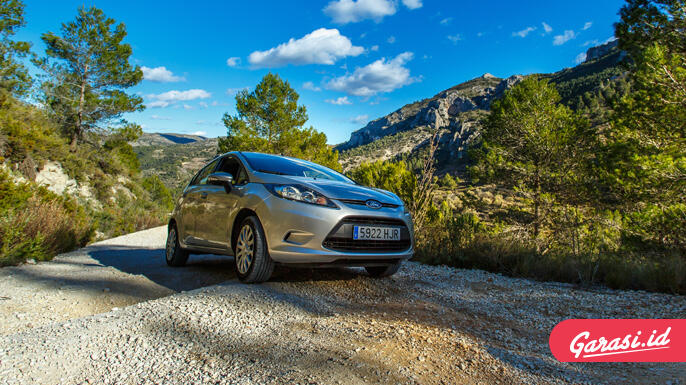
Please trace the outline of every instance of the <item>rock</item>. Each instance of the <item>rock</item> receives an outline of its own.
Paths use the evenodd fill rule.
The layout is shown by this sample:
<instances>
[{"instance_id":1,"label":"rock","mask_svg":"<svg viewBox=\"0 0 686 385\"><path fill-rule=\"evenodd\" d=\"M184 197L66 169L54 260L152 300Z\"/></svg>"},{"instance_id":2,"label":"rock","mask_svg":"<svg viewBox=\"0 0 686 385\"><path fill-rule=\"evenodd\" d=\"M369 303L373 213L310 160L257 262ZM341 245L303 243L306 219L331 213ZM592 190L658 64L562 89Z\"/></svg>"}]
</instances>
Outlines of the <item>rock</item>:
<instances>
[{"instance_id":1,"label":"rock","mask_svg":"<svg viewBox=\"0 0 686 385\"><path fill-rule=\"evenodd\" d=\"M32 259L27 259L26 262L26 264L35 265L36 263L35 259L31 258Z\"/></svg>"},{"instance_id":2,"label":"rock","mask_svg":"<svg viewBox=\"0 0 686 385\"><path fill-rule=\"evenodd\" d=\"M585 61L589 61L591 60L598 59L610 53L614 49L618 46L618 40L614 40L594 47L589 48L586 53L586 57Z\"/></svg>"}]
</instances>

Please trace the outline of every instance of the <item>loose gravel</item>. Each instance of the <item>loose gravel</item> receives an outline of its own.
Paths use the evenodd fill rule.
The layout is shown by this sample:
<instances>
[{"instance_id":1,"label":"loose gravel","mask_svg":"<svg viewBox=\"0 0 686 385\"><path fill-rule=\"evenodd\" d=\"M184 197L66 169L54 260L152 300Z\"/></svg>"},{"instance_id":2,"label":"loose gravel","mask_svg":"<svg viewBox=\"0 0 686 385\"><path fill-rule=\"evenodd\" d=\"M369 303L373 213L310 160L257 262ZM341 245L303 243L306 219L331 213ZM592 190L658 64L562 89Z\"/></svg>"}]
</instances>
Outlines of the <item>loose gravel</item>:
<instances>
[{"instance_id":1,"label":"loose gravel","mask_svg":"<svg viewBox=\"0 0 686 385\"><path fill-rule=\"evenodd\" d=\"M579 288L573 285L514 279L476 270L466 270L407 263L392 278L370 279L362 269L309 270L278 268L272 281L259 285L243 285L235 280L230 258L214 256L192 256L188 268L172 269L163 266L164 227L121 237L58 258L53 262L0 270L2 296L20 296L12 308L0 303L3 328L0 337L0 384L199 384L309 384L406 383L410 384L495 383L682 383L686 377L686 363L559 363L551 355L546 341L554 325L567 318L685 318L686 297L642 292ZM57 290L44 281L57 281L81 272L87 284L71 284L56 297L46 292ZM59 296L73 300L72 295L82 295L83 310L71 314ZM99 279L111 273L110 281L128 283L105 292ZM17 313L38 321L30 327L21 322L5 325ZM126 294L130 305L111 308L113 297ZM34 274L19 273L23 268Z\"/></svg>"}]
</instances>

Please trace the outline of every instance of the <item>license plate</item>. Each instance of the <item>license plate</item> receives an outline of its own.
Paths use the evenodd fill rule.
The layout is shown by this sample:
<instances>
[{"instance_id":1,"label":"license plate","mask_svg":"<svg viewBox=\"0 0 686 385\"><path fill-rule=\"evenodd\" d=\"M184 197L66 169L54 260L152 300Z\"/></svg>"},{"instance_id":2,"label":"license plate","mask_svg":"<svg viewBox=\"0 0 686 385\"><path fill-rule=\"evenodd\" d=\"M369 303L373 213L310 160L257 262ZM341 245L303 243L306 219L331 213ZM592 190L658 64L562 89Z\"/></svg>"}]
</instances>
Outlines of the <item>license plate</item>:
<instances>
[{"instance_id":1,"label":"license plate","mask_svg":"<svg viewBox=\"0 0 686 385\"><path fill-rule=\"evenodd\" d=\"M400 228L396 227L387 227L365 226L354 226L353 231L353 240L400 240Z\"/></svg>"}]
</instances>

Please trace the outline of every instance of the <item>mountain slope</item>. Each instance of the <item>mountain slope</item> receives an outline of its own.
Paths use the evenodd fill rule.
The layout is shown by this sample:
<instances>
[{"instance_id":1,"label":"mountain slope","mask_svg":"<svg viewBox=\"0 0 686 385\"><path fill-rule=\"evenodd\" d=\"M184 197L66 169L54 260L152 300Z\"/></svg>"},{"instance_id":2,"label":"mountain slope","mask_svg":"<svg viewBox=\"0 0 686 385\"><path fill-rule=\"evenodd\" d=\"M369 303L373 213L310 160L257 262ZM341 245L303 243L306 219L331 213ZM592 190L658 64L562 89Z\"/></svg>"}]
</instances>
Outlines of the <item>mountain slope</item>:
<instances>
[{"instance_id":1,"label":"mountain slope","mask_svg":"<svg viewBox=\"0 0 686 385\"><path fill-rule=\"evenodd\" d=\"M131 143L139 159L142 174L146 176L154 174L158 175L164 184L176 194L190 179L192 175L217 153L217 139L191 135L175 134L161 134L157 133L151 134L145 133L137 140Z\"/></svg>"},{"instance_id":2,"label":"mountain slope","mask_svg":"<svg viewBox=\"0 0 686 385\"><path fill-rule=\"evenodd\" d=\"M522 75L515 75L503 80L488 74L444 90L432 97L406 105L388 115L372 121L364 127L352 133L350 140L335 146L341 152L340 157L344 170L349 170L364 162L412 157L426 144L433 133L438 131L441 145L437 154L439 174L454 170L458 171L464 168L467 148L478 139L481 128L481 121L488 113L491 102L522 79ZM582 95L599 89L607 82L620 77L624 71L618 65L624 55L616 47L616 42L589 49L586 61L574 67L565 69L551 74L539 74L542 78L547 78L556 85L564 103L573 106Z\"/></svg>"}]
</instances>

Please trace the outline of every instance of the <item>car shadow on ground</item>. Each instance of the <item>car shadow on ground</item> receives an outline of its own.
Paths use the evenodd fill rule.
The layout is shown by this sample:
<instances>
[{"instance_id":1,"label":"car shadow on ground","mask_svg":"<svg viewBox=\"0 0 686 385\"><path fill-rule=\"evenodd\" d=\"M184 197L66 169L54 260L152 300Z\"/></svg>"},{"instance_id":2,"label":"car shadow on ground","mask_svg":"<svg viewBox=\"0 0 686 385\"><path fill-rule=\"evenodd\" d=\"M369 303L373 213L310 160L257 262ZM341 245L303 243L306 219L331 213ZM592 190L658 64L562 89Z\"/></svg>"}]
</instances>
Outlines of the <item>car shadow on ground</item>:
<instances>
[{"instance_id":1,"label":"car shadow on ground","mask_svg":"<svg viewBox=\"0 0 686 385\"><path fill-rule=\"evenodd\" d=\"M104 266L108 266L129 274L141 275L158 284L174 291L186 291L238 279L235 269L233 257L227 256L207 254L201 255L192 254L184 267L168 267L164 259L164 250L160 248L146 248L106 245L108 246L92 246L88 252L89 256ZM332 281L353 279L363 273L360 269L336 268L321 269L293 268L277 266L270 282Z\"/></svg>"}]
</instances>

